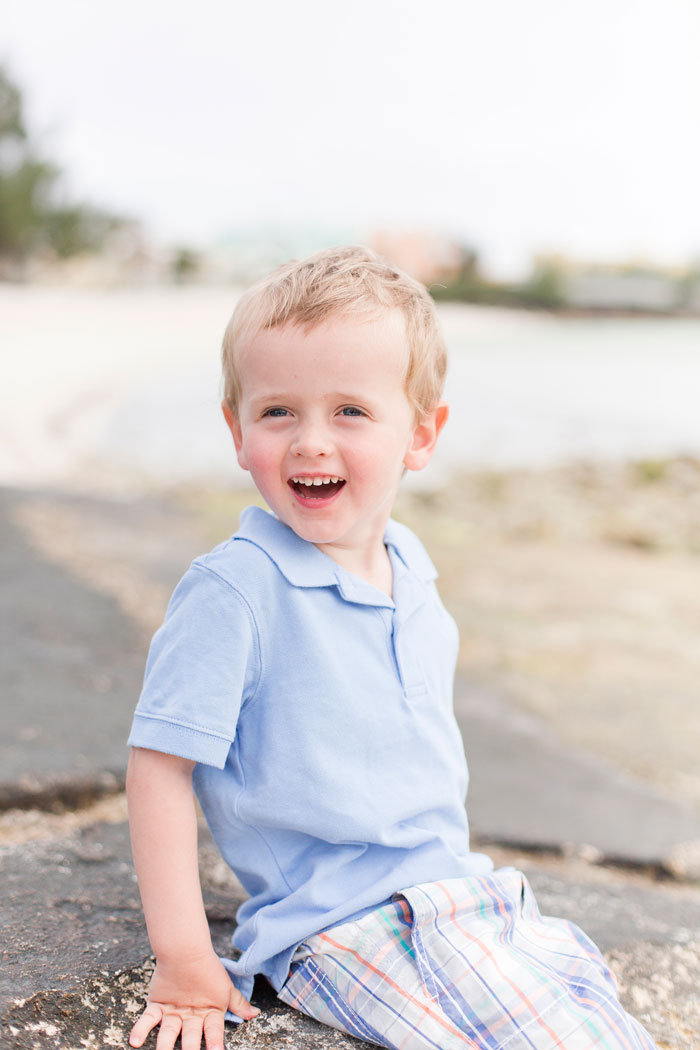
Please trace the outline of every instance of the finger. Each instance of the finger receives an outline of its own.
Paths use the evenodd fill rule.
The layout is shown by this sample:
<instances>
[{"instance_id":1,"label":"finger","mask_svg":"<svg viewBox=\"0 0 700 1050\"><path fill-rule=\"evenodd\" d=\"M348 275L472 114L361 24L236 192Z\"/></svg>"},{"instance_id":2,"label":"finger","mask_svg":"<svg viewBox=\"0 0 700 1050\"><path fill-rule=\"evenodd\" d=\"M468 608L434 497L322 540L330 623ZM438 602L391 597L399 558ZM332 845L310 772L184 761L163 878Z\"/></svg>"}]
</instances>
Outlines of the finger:
<instances>
[{"instance_id":1,"label":"finger","mask_svg":"<svg viewBox=\"0 0 700 1050\"><path fill-rule=\"evenodd\" d=\"M174 1050L174 1046L180 1033L182 1025L182 1019L180 1015L176 1014L168 1014L162 1019L156 1043L156 1050Z\"/></svg>"},{"instance_id":2,"label":"finger","mask_svg":"<svg viewBox=\"0 0 700 1050\"><path fill-rule=\"evenodd\" d=\"M259 1015L260 1010L251 1004L233 984L229 1000L229 1010L234 1014L246 1020L250 1020Z\"/></svg>"},{"instance_id":3,"label":"finger","mask_svg":"<svg viewBox=\"0 0 700 1050\"><path fill-rule=\"evenodd\" d=\"M203 1024L203 1020L202 1015L196 1015L185 1017L182 1024L181 1039L181 1044L182 1050L200 1050L202 1038ZM221 1042L223 1045L223 1037Z\"/></svg>"},{"instance_id":4,"label":"finger","mask_svg":"<svg viewBox=\"0 0 700 1050\"><path fill-rule=\"evenodd\" d=\"M222 1012L216 1011L211 1011L205 1018L203 1027L204 1031L205 1043L207 1050L223 1050L224 1034L224 1016ZM183 1040L183 1050L186 1050L185 1046Z\"/></svg>"},{"instance_id":5,"label":"finger","mask_svg":"<svg viewBox=\"0 0 700 1050\"><path fill-rule=\"evenodd\" d=\"M147 1036L154 1027L160 1023L163 1013L161 1007L156 1004L149 1004L146 1008L141 1016L132 1028L129 1039L130 1046L135 1047L141 1047Z\"/></svg>"}]
</instances>

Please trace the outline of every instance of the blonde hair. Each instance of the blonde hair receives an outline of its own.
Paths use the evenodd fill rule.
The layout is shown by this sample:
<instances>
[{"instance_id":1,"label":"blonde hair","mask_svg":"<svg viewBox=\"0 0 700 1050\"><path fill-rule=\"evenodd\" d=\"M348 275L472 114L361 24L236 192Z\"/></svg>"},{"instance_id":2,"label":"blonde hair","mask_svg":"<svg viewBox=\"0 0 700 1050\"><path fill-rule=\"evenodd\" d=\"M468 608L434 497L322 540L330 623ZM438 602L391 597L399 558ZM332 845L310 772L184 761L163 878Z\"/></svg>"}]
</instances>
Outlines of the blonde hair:
<instances>
[{"instance_id":1,"label":"blonde hair","mask_svg":"<svg viewBox=\"0 0 700 1050\"><path fill-rule=\"evenodd\" d=\"M431 411L441 396L447 365L446 349L440 330L433 301L424 286L408 275L390 266L368 248L353 246L327 249L300 261L295 260L283 265L247 290L238 302L224 335L222 350L222 365L225 399L234 415L238 414L240 382L237 370L237 357L241 344L262 330L292 323L311 328L331 316L359 316L369 320L395 308L404 313L409 355L404 389L419 418Z\"/></svg>"}]
</instances>

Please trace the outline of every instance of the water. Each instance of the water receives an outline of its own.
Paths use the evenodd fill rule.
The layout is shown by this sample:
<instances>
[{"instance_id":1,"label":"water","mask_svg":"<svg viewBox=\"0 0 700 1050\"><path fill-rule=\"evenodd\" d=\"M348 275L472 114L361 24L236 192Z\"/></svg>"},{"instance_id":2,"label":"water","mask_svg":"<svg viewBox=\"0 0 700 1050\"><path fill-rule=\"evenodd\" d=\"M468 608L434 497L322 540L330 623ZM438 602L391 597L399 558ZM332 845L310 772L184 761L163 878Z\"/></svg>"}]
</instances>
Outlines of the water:
<instances>
[{"instance_id":1,"label":"water","mask_svg":"<svg viewBox=\"0 0 700 1050\"><path fill-rule=\"evenodd\" d=\"M224 289L160 289L99 291L0 287L2 414L0 421L0 481L15 484L71 484L91 488L203 481L238 485L246 479L235 463L231 439L219 412L218 347L236 296ZM439 483L458 467L540 466L584 458L617 459L687 454L700 456L700 320L572 319L448 305L440 308L451 356L447 392L452 414L424 483Z\"/></svg>"},{"instance_id":2,"label":"water","mask_svg":"<svg viewBox=\"0 0 700 1050\"><path fill-rule=\"evenodd\" d=\"M446 430L443 453L452 463L494 466L538 466L580 459L619 459L700 453L700 321L669 319L560 319L544 316L493 317L494 325L470 332L466 317L445 317L451 351L451 368L446 395L455 407L451 431Z\"/></svg>"}]
</instances>

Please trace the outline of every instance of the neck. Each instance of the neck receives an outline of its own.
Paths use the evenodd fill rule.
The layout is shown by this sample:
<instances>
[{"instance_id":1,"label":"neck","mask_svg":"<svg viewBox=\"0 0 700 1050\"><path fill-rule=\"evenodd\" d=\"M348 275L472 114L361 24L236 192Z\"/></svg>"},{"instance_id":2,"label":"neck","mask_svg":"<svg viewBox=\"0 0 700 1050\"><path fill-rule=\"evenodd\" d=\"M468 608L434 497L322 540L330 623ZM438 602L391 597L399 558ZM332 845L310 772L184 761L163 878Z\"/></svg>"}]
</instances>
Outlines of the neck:
<instances>
[{"instance_id":1,"label":"neck","mask_svg":"<svg viewBox=\"0 0 700 1050\"><path fill-rule=\"evenodd\" d=\"M380 546L369 551L359 551L348 548L341 548L329 545L317 544L318 548L349 572L366 581L391 598L393 585L393 573L390 559L385 545L382 541Z\"/></svg>"}]
</instances>

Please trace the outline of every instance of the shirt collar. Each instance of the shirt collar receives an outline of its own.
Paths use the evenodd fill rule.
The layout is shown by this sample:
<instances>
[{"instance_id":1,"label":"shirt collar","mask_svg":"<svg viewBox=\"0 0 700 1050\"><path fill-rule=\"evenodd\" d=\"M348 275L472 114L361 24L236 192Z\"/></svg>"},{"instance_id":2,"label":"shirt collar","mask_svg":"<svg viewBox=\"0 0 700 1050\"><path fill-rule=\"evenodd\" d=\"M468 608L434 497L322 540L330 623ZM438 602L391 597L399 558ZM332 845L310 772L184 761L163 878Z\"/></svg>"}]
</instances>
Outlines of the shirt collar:
<instances>
[{"instance_id":1,"label":"shirt collar","mask_svg":"<svg viewBox=\"0 0 700 1050\"><path fill-rule=\"evenodd\" d=\"M344 569L312 544L302 539L290 528L270 513L254 505L243 510L239 529L235 536L236 540L247 540L262 549L273 561L292 586L303 587L338 586L346 599L369 604L393 604L387 596L382 603L377 598L380 592ZM385 532L385 543L393 550L404 569L426 582L436 578L437 572L420 542L407 527L390 519ZM395 567L397 559L392 559Z\"/></svg>"}]
</instances>

